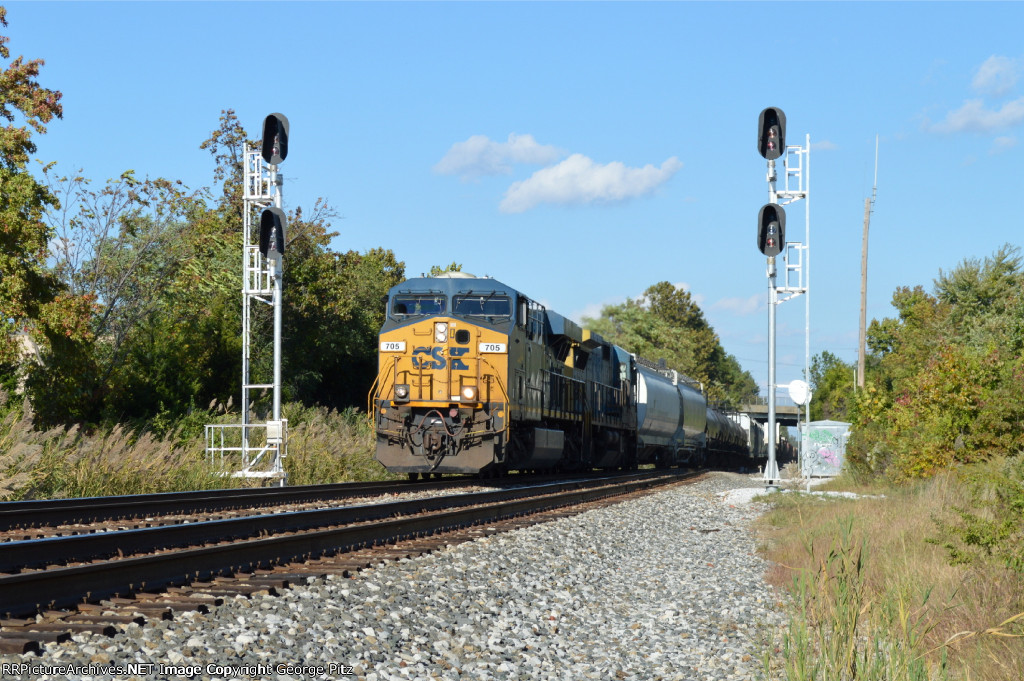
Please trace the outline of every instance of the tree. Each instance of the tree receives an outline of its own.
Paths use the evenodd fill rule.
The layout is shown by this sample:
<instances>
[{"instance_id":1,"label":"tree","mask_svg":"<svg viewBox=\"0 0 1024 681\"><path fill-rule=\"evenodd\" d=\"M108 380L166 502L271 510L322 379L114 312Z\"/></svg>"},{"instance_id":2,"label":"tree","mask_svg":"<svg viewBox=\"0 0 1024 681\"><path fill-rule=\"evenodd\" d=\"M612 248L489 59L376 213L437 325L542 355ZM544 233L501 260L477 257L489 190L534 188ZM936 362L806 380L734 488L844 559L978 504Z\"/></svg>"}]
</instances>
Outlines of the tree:
<instances>
[{"instance_id":1,"label":"tree","mask_svg":"<svg viewBox=\"0 0 1024 681\"><path fill-rule=\"evenodd\" d=\"M650 360L665 359L667 366L703 384L711 401L733 406L757 391L756 383L748 372L743 371L736 359L725 352L716 333L708 324L700 308L693 300L690 293L667 282L660 282L648 288L640 298L617 305L604 307L598 319L583 319L584 324L611 341L635 354Z\"/></svg>"},{"instance_id":2,"label":"tree","mask_svg":"<svg viewBox=\"0 0 1024 681\"><path fill-rule=\"evenodd\" d=\"M81 175L55 178L46 172L52 192L61 199L60 207L49 210L45 216L54 236L50 249L51 273L58 280L67 296L90 303L77 306L78 324L88 327L89 333L66 338L61 327L41 326L38 340L42 349L42 364L31 369L27 384L40 420L46 423L75 421L98 422L107 407L108 395L120 381L125 361L132 355L138 327L150 324L184 265L198 256L191 247L196 243L187 227L206 210L201 193L189 192L180 183L161 179L140 181L129 170L97 192L90 188L90 181ZM131 416L145 408L146 400L127 399Z\"/></svg>"},{"instance_id":3,"label":"tree","mask_svg":"<svg viewBox=\"0 0 1024 681\"><path fill-rule=\"evenodd\" d=\"M855 467L899 480L927 476L948 466L974 462L1000 454L1024 450L1024 360L1020 359L1024 341L1024 275L1016 247L1005 246L986 260L966 259L949 273L940 272L931 295L921 287L897 289L892 298L898 317L871 322L867 340L875 358L866 388L857 394L852 412L854 427L847 458Z\"/></svg>"},{"instance_id":4,"label":"tree","mask_svg":"<svg viewBox=\"0 0 1024 681\"><path fill-rule=\"evenodd\" d=\"M58 300L59 285L45 270L45 258L51 233L43 219L44 210L58 204L56 197L27 170L30 157L37 149L31 135L45 133L47 124L54 118L62 118L61 92L43 88L36 80L44 63L41 59L26 61L19 55L0 74L0 116L8 122L0 131L0 274L0 366L9 379L19 361L19 347L14 334L44 317L59 319L54 309L48 315L44 306L52 304L58 308L79 305L65 297ZM0 35L0 58L9 59L8 37ZM0 26L7 27L5 8L0 7ZM20 115L23 125L14 125Z\"/></svg>"},{"instance_id":5,"label":"tree","mask_svg":"<svg viewBox=\"0 0 1024 681\"><path fill-rule=\"evenodd\" d=\"M695 371L693 340L683 330L656 316L644 305L642 299L629 299L623 304L603 307L600 318L595 319L583 318L584 325L605 338L639 356L652 361L664 359L667 366L698 380L703 380Z\"/></svg>"},{"instance_id":6,"label":"tree","mask_svg":"<svg viewBox=\"0 0 1024 681\"><path fill-rule=\"evenodd\" d=\"M964 341L977 349L994 339L1006 345L1011 352L1018 352L1024 345L1020 291L1023 280L1020 249L1006 243L997 252L981 261L975 258L967 258L948 274L941 270L935 282L935 295L939 302L950 306L951 314L950 322L964 333Z\"/></svg>"},{"instance_id":7,"label":"tree","mask_svg":"<svg viewBox=\"0 0 1024 681\"><path fill-rule=\"evenodd\" d=\"M129 170L97 191L81 173L61 178L47 168L50 194L59 198L45 215L52 235L49 274L59 292L39 315L43 362L29 373L28 389L42 424L145 422L157 415L171 419L236 393L241 372L241 286L239 270L244 149L250 142L231 110L225 110L218 129L203 144L218 164L213 174L223 187L215 206L208 205L208 190L190 191L178 181L138 179ZM383 295L404 276L404 267L389 250L374 249L364 254L332 252L330 221L337 216L322 198L307 216L300 207L290 213L285 274L283 359L286 398L340 408L365 405L365 393L376 374L376 336L384 318ZM268 378L272 368L270 306L256 305L252 311L252 379Z\"/></svg>"},{"instance_id":8,"label":"tree","mask_svg":"<svg viewBox=\"0 0 1024 681\"><path fill-rule=\"evenodd\" d=\"M848 421L853 393L853 366L843 361L829 351L823 351L812 358L810 370L810 383L813 394L810 406L810 420L825 420Z\"/></svg>"},{"instance_id":9,"label":"tree","mask_svg":"<svg viewBox=\"0 0 1024 681\"><path fill-rule=\"evenodd\" d=\"M385 307L382 301L388 290L404 279L404 264L398 261L390 250L372 249L363 255L356 252L338 253L330 250L329 243L338 234L330 231L330 219L336 216L324 200L318 200L308 220L298 209L289 220L289 244L287 248L284 322L287 333L284 350L285 367L289 376L289 396L309 404L317 403L337 408L365 405L366 393L376 376L377 346L376 337L384 321Z\"/></svg>"},{"instance_id":10,"label":"tree","mask_svg":"<svg viewBox=\"0 0 1024 681\"><path fill-rule=\"evenodd\" d=\"M451 272L462 272L462 264L453 261L447 266L443 266L433 265L430 270L427 276L432 277L436 277Z\"/></svg>"},{"instance_id":11,"label":"tree","mask_svg":"<svg viewBox=\"0 0 1024 681\"><path fill-rule=\"evenodd\" d=\"M245 150L256 144L256 140L250 140L232 108L221 111L219 127L200 145L201 149L209 150L215 161L214 182L222 185L222 194L218 202L218 210L222 219L240 224L242 220Z\"/></svg>"}]
</instances>

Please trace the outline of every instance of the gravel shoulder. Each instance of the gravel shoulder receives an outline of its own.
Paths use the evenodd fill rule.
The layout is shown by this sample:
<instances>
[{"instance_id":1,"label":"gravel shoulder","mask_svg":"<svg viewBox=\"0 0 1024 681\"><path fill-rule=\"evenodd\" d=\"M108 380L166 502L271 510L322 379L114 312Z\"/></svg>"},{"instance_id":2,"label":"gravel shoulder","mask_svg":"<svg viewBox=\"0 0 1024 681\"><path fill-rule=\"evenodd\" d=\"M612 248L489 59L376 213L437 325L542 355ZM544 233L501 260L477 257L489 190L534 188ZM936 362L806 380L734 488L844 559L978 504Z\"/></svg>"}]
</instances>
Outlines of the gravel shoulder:
<instances>
[{"instance_id":1,"label":"gravel shoulder","mask_svg":"<svg viewBox=\"0 0 1024 681\"><path fill-rule=\"evenodd\" d=\"M702 481L548 523L482 539L416 558L389 563L347 580L339 577L288 590L278 597L237 598L207 614L184 615L171 622L130 626L114 639L79 635L73 642L47 645L42 656L0 656L0 664L29 664L36 668L22 673L8 666L4 679L347 679L646 679L752 680L759 678L761 640L785 621L778 594L763 582L767 563L758 556L749 523L765 509L730 490L764 488L757 477L715 472ZM77 672L52 674L56 665L79 665ZM128 674L109 665L143 664Z\"/></svg>"}]
</instances>

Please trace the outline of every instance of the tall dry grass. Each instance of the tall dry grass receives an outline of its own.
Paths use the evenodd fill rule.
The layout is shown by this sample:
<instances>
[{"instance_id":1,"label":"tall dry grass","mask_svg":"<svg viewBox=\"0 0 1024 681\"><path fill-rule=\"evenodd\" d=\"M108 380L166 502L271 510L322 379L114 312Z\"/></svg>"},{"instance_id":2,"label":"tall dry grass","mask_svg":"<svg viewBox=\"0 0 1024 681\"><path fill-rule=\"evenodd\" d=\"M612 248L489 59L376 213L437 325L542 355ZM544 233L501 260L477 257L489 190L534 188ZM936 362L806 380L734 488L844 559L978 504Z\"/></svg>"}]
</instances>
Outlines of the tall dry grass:
<instances>
[{"instance_id":1,"label":"tall dry grass","mask_svg":"<svg viewBox=\"0 0 1024 681\"><path fill-rule=\"evenodd\" d=\"M119 426L88 434L77 426L54 428L42 431L33 429L33 411L27 401L9 409L0 422L0 500L85 497L212 488L230 485L208 465L202 440L179 442L172 431L166 439L157 438L150 432L140 432Z\"/></svg>"},{"instance_id":2,"label":"tall dry grass","mask_svg":"<svg viewBox=\"0 0 1024 681\"><path fill-rule=\"evenodd\" d=\"M102 496L222 488L248 484L240 479L228 477L206 457L204 436L194 423L198 419L213 422L239 421L238 414L193 414L179 424L161 424L159 437L150 429L118 426L87 433L77 426L34 430L32 407L26 402L11 404L0 394L0 500ZM283 415L289 419L289 455L284 461L291 485L378 479L390 477L373 459L373 435L363 418L355 413L339 413L325 409L285 405Z\"/></svg>"},{"instance_id":3,"label":"tall dry grass","mask_svg":"<svg viewBox=\"0 0 1024 681\"><path fill-rule=\"evenodd\" d=\"M338 412L321 407L304 407L298 404L289 404L282 409L282 416L288 419L289 436L288 453L285 464L289 485L318 484L337 482L391 479L399 477L388 473L373 458L375 435L365 415L353 409Z\"/></svg>"},{"instance_id":4,"label":"tall dry grass","mask_svg":"<svg viewBox=\"0 0 1024 681\"><path fill-rule=\"evenodd\" d=\"M765 554L776 564L768 578L791 593L792 618L788 629L765 656L765 673L770 679L846 681L932 681L936 679L999 681L1024 677L1024 574L993 562L966 566L949 564L945 550L927 539L941 539L936 519L944 517L952 506L964 503L967 493L959 477L950 473L908 488L879 488L839 481L832 488L853 486L874 496L848 499L796 494L775 495L761 526Z\"/></svg>"}]
</instances>

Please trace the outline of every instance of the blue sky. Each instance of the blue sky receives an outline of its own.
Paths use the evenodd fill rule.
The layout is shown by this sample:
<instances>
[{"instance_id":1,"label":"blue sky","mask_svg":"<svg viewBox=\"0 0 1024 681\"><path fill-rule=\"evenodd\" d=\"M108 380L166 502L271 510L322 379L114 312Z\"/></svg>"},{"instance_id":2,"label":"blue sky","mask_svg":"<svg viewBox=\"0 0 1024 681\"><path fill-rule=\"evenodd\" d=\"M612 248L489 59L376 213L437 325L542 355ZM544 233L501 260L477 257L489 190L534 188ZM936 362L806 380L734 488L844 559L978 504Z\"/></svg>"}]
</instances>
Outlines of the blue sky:
<instances>
[{"instance_id":1,"label":"blue sky","mask_svg":"<svg viewBox=\"0 0 1024 681\"><path fill-rule=\"evenodd\" d=\"M221 109L232 108L255 137L265 113L283 111L291 121L290 155L281 168L287 207L309 207L322 196L338 211L336 250L391 248L413 276L456 260L472 273L493 276L577 320L666 280L690 289L730 352L764 385L767 381L767 283L764 258L755 247L756 214L768 197L764 160L755 152L757 115L765 106L780 106L787 114L789 144L811 142L810 213L811 348L856 361L863 206L871 192L876 134L879 140L878 197L871 223L868 319L892 316L891 295L898 285L931 287L934 277L968 257L985 258L1005 243L1020 244L1024 172L1024 3L740 3L393 3L7 2L11 54L46 60L40 83L63 92L64 118L38 139L38 158L101 181L131 168L140 176L176 178L193 187L212 185L212 158L198 146L216 128ZM779 306L778 383L801 377L804 353L804 303L802 297ZM804 203L790 205L787 235L792 242L805 238Z\"/></svg>"}]
</instances>

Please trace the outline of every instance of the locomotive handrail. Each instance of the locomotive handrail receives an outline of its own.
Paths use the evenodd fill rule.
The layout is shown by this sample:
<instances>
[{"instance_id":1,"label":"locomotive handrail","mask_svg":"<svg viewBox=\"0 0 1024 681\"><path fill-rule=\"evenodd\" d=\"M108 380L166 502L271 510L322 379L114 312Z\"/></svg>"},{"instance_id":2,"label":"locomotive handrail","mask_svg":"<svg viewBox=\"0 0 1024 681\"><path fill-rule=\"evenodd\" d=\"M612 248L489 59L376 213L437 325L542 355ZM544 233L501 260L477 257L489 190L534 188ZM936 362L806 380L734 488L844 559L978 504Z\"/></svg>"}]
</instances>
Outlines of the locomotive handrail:
<instances>
[{"instance_id":1,"label":"locomotive handrail","mask_svg":"<svg viewBox=\"0 0 1024 681\"><path fill-rule=\"evenodd\" d=\"M503 419L503 428L499 431L490 431L496 434L501 433L507 433L509 426L509 417L510 401L506 390L500 379L500 376L494 366L485 358L481 356L477 361L487 365L491 371L491 376L497 384L505 403L505 415ZM470 432L468 435L482 434L488 431Z\"/></svg>"},{"instance_id":2,"label":"locomotive handrail","mask_svg":"<svg viewBox=\"0 0 1024 681\"><path fill-rule=\"evenodd\" d=\"M562 391L560 385L558 391L560 402L556 410L549 404L545 410L552 412L556 411L561 412L560 418L565 418L565 413L567 413L572 405L568 404L577 398L578 394L585 393L586 381L568 375L557 373L549 369L545 369L541 372L549 378L549 386L553 386L560 383L564 383L566 387L578 389L579 393L572 390ZM543 404L543 393L542 395L542 406ZM542 407L542 414L544 410Z\"/></svg>"},{"instance_id":3,"label":"locomotive handrail","mask_svg":"<svg viewBox=\"0 0 1024 681\"><path fill-rule=\"evenodd\" d=\"M374 403L375 391L379 384L382 376L394 367L394 365L391 367L385 367L379 372L371 386L368 393L367 404L368 407L367 412L368 421L374 426L376 419L376 411L374 407Z\"/></svg>"},{"instance_id":4,"label":"locomotive handrail","mask_svg":"<svg viewBox=\"0 0 1024 681\"><path fill-rule=\"evenodd\" d=\"M495 367L485 358L481 356L478 361L487 365L490 369L492 373L491 373L500 390L505 402L508 403L509 399L507 391L501 381L500 375Z\"/></svg>"}]
</instances>

